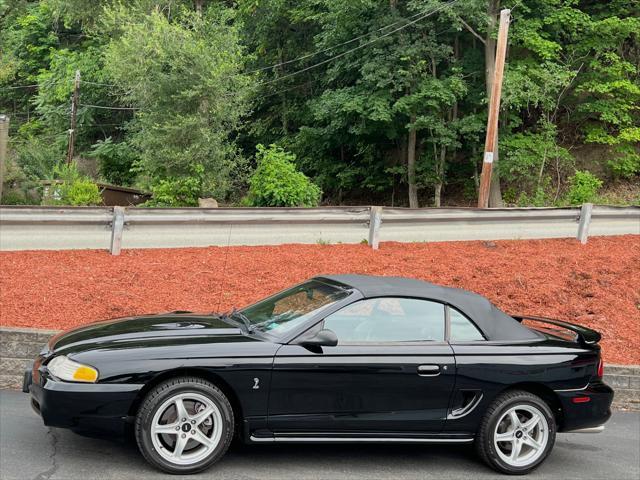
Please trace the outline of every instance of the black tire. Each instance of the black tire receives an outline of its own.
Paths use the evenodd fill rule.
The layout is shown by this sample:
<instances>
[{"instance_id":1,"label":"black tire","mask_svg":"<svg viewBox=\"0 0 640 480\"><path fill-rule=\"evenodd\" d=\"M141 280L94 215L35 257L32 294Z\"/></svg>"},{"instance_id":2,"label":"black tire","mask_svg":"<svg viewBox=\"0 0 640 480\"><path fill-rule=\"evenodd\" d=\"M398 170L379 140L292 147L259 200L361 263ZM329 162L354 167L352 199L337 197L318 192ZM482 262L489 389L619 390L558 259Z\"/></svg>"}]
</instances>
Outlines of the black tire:
<instances>
[{"instance_id":1,"label":"black tire","mask_svg":"<svg viewBox=\"0 0 640 480\"><path fill-rule=\"evenodd\" d=\"M172 474L191 474L205 470L218 461L226 452L233 438L234 432L234 414L230 403L222 391L210 382L197 377L177 377L159 384L148 393L142 402L137 414L135 424L135 435L138 446L145 459L153 466L165 472ZM185 465L173 463L162 457L155 448L151 432L152 423L155 415L159 408L166 402L177 395L186 393L199 394L210 400L219 410L222 420L222 432L219 442L207 456L196 463Z\"/></svg>"},{"instance_id":2,"label":"black tire","mask_svg":"<svg viewBox=\"0 0 640 480\"><path fill-rule=\"evenodd\" d=\"M516 475L524 475L534 470L545 460L551 451L555 442L556 432L556 425L555 418L547 403L537 396L529 392L520 390L512 390L500 394L487 409L479 427L475 440L476 450L482 460L492 468L502 473ZM548 433L546 444L540 456L529 464L521 466L510 465L504 461L498 453L494 441L494 434L497 430L498 423L506 412L516 406L533 407L542 414L547 423Z\"/></svg>"}]
</instances>

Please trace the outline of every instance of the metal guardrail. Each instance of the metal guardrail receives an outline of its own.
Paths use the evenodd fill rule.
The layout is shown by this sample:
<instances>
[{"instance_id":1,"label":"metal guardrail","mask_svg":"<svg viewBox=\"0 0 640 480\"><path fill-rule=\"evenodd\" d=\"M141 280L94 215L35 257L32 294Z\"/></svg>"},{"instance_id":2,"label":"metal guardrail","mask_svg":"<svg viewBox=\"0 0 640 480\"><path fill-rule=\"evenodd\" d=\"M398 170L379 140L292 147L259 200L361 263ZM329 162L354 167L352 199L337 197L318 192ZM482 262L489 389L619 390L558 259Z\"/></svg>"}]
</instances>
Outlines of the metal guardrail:
<instances>
[{"instance_id":1,"label":"metal guardrail","mask_svg":"<svg viewBox=\"0 0 640 480\"><path fill-rule=\"evenodd\" d=\"M434 208L416 209L381 207L273 208L186 208L60 207L0 206L0 250L91 248L106 248L117 255L121 248L139 248L222 245L263 245L289 243L358 243L365 240L376 250L380 241L436 241L575 237L585 244L589 235L640 234L640 207L614 207L586 204L581 207L553 208L512 208L490 209L460 208Z\"/></svg>"}]
</instances>

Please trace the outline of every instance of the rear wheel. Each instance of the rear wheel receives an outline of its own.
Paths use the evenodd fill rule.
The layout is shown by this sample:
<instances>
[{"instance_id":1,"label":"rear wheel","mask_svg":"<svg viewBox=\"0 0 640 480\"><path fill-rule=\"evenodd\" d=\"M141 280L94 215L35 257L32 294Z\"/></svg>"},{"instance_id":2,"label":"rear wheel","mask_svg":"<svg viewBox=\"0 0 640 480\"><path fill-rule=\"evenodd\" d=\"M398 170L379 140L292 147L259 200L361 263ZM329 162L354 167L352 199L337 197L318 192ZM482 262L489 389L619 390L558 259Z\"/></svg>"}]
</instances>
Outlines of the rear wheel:
<instances>
[{"instance_id":1,"label":"rear wheel","mask_svg":"<svg viewBox=\"0 0 640 480\"><path fill-rule=\"evenodd\" d=\"M510 391L499 396L486 411L476 438L476 445L479 455L488 465L501 472L511 474L524 474L528 473L540 465L546 458L553 447L555 441L556 427L555 419L547 404L537 396L525 391Z\"/></svg>"},{"instance_id":2,"label":"rear wheel","mask_svg":"<svg viewBox=\"0 0 640 480\"><path fill-rule=\"evenodd\" d=\"M204 470L216 462L224 455L233 437L234 423L232 407L223 392L211 383L202 379L193 377L179 377L160 384L148 393L142 403L136 419L135 432L138 445L145 459L154 466L168 473L181 474L195 473Z\"/></svg>"}]
</instances>

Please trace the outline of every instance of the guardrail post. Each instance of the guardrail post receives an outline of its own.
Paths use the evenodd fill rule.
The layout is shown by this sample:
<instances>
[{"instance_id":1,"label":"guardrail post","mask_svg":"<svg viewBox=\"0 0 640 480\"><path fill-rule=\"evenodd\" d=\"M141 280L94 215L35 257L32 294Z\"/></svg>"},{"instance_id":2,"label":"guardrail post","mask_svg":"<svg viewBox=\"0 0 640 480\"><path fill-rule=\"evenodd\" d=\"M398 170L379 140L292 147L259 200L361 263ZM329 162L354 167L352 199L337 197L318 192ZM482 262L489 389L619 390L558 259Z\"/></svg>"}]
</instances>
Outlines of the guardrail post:
<instances>
[{"instance_id":1,"label":"guardrail post","mask_svg":"<svg viewBox=\"0 0 640 480\"><path fill-rule=\"evenodd\" d=\"M119 255L121 251L122 237L124 225L124 216L125 208L120 206L115 206L113 210L112 233L111 237L110 252L113 255Z\"/></svg>"},{"instance_id":2,"label":"guardrail post","mask_svg":"<svg viewBox=\"0 0 640 480\"><path fill-rule=\"evenodd\" d=\"M593 207L593 203L586 203L582 205L579 219L579 223L577 235L577 239L583 244L587 243L590 222L592 214Z\"/></svg>"},{"instance_id":3,"label":"guardrail post","mask_svg":"<svg viewBox=\"0 0 640 480\"><path fill-rule=\"evenodd\" d=\"M370 206L369 235L368 242L372 249L377 250L379 247L379 232L381 221L382 207L378 206Z\"/></svg>"}]
</instances>

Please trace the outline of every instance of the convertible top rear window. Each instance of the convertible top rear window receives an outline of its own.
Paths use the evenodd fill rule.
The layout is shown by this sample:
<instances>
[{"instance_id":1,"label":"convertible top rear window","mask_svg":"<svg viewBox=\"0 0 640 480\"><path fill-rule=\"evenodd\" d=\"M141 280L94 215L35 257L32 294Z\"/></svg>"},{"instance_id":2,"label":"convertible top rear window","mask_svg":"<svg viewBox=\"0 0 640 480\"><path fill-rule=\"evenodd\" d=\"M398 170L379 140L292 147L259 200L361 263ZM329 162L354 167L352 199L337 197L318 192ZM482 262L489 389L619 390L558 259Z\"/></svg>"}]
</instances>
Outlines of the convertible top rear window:
<instances>
[{"instance_id":1,"label":"convertible top rear window","mask_svg":"<svg viewBox=\"0 0 640 480\"><path fill-rule=\"evenodd\" d=\"M312 280L275 294L264 300L245 308L241 311L249 320L256 330L278 337L288 332L320 311L345 298L350 294L350 290L331 285L320 281Z\"/></svg>"}]
</instances>

